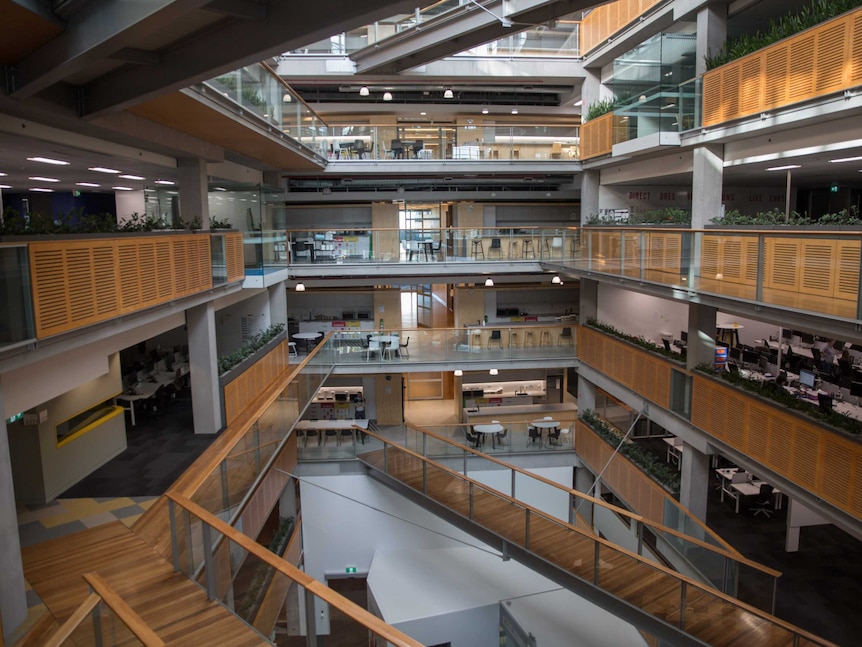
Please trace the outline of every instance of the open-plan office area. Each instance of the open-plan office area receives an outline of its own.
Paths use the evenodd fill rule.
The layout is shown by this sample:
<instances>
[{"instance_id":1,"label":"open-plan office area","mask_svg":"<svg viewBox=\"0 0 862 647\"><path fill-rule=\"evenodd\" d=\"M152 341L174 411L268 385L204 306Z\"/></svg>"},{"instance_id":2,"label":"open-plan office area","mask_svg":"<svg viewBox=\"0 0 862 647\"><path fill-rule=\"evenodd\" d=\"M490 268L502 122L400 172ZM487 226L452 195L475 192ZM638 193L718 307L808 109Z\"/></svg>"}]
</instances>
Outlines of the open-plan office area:
<instances>
[{"instance_id":1,"label":"open-plan office area","mask_svg":"<svg viewBox=\"0 0 862 647\"><path fill-rule=\"evenodd\" d=\"M758 76L763 86L735 100L730 67L706 70L705 55L739 33L752 33L798 3L613 3L615 11L573 2L443 3L418 8L393 2L301 10L278 1L244 8L166 3L150 12L78 3L48 7L0 0L5 83L0 98L3 299L9 304L0 318L0 530L3 540L0 617L6 642L27 622L27 568L50 601L52 582L19 549L15 504L47 504L125 452L138 429L186 403L192 410L185 434L215 439L200 461L116 543L154 546L164 569L212 571L170 543L180 508L235 548L268 535L280 514L294 518L294 539L273 581L298 564L320 580L345 567L343 552L318 540L333 523L322 485L340 492L351 485L314 470L393 468L354 486L443 532L426 508L394 498L413 460L438 477L425 485L464 493L463 500L437 498L471 521L476 488L505 492L507 486L469 465L548 467L558 487L598 488L622 513L597 505L584 520L559 512L566 536L549 546L579 547L596 530L626 548L630 540L611 516L639 515L668 532L708 532L655 512L670 496L693 521L726 528L743 521L763 543L727 540L724 558L764 560L755 571L770 574L769 550L829 562L829 551L811 551L810 536L843 551L861 536L858 485L860 239L854 230L716 230L715 216L776 210L786 223L797 212L830 224L860 208L856 11L823 17L810 34L846 34L819 49L844 58L812 67L811 91L798 96L769 89L777 67ZM607 622L676 644L735 644L704 629L716 607L691 605L674 617L639 607L599 569L623 557L610 551L593 578L554 572L507 596L547 594L562 581L607 611ZM650 546L625 568L648 569L650 581L694 591L781 635L817 644L846 643L850 620L836 628L782 604L782 578L775 606L744 610L747 580L735 591ZM361 535L346 567L362 570L381 558L360 623L393 644L458 642L441 621L423 626L397 605L398 585L386 574L404 561L383 538L364 528L362 509L343 505ZM266 636L280 628L307 641L330 632L329 611L343 604L322 586L308 604L320 618L260 613L262 600L224 598L220 623L244 622ZM676 476L677 488L661 492L613 461L590 425L599 418L622 433L637 415L654 434L636 437ZM532 566L528 536L460 525L458 538L477 548L479 532ZM445 420L388 438L413 404L430 402L444 409ZM532 625L539 604L511 619L483 591L484 629ZM410 530L424 560L456 560L456 546ZM158 633L167 629L137 597L128 603ZM416 321L404 322L401 292L415 293ZM65 623L79 603L69 597L46 634ZM235 514L248 538L220 524ZM827 523L847 535L840 541L825 540ZM780 645L756 633L747 642Z\"/></svg>"}]
</instances>

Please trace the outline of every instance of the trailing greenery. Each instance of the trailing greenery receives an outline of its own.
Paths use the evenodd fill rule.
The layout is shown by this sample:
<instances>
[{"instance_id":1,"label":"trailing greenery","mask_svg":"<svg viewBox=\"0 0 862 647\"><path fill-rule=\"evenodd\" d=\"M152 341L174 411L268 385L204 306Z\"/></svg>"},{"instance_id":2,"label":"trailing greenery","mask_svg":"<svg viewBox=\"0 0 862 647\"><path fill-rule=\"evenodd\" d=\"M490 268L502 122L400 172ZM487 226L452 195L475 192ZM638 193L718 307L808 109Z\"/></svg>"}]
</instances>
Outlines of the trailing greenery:
<instances>
[{"instance_id":1,"label":"trailing greenery","mask_svg":"<svg viewBox=\"0 0 862 647\"><path fill-rule=\"evenodd\" d=\"M210 230L223 229L230 229L232 226L230 222L227 219L221 220L212 216L210 219Z\"/></svg>"},{"instance_id":2,"label":"trailing greenery","mask_svg":"<svg viewBox=\"0 0 862 647\"><path fill-rule=\"evenodd\" d=\"M284 324L278 323L270 326L265 330L250 338L248 342L241 347L229 354L219 357L218 362L219 376L227 372L247 358L251 356L263 347L270 341L280 334L286 329Z\"/></svg>"},{"instance_id":3,"label":"trailing greenery","mask_svg":"<svg viewBox=\"0 0 862 647\"><path fill-rule=\"evenodd\" d=\"M836 213L830 213L814 218L794 212L789 213L789 218L785 218L785 212L777 208L764 212L757 212L753 214L743 214L735 209L727 210L724 215L712 219L711 222L717 225L724 226L752 225L759 226L839 226L862 225L862 220L856 206L852 205L849 210L842 210Z\"/></svg>"},{"instance_id":4,"label":"trailing greenery","mask_svg":"<svg viewBox=\"0 0 862 647\"><path fill-rule=\"evenodd\" d=\"M619 452L640 468L648 475L674 494L678 494L680 490L680 476L678 470L668 465L635 442L623 444ZM607 421L599 417L589 408L580 413L580 419L592 429L606 442L614 448L618 447L624 436L623 432Z\"/></svg>"},{"instance_id":5,"label":"trailing greenery","mask_svg":"<svg viewBox=\"0 0 862 647\"><path fill-rule=\"evenodd\" d=\"M664 348L655 345L652 341L648 340L641 336L636 336L625 333L618 330L612 326L594 319L587 319L586 325L595 329L629 342L650 352L662 355L678 362L682 361L681 355L672 351L668 351Z\"/></svg>"},{"instance_id":6,"label":"trailing greenery","mask_svg":"<svg viewBox=\"0 0 862 647\"><path fill-rule=\"evenodd\" d=\"M586 115L582 115L582 124L613 111L619 104L618 98L616 97L605 99L601 99L594 102L589 105Z\"/></svg>"},{"instance_id":7,"label":"trailing greenery","mask_svg":"<svg viewBox=\"0 0 862 647\"><path fill-rule=\"evenodd\" d=\"M710 363L696 365L695 369L774 402L784 407L804 414L818 422L827 424L855 435L862 434L862 423L850 417L833 410L825 412L819 408L818 404L797 398L771 381L763 382L748 378L740 374L727 371L716 371Z\"/></svg>"},{"instance_id":8,"label":"trailing greenery","mask_svg":"<svg viewBox=\"0 0 862 647\"><path fill-rule=\"evenodd\" d=\"M236 604L236 613L250 623L253 619L252 614L256 612L271 582L275 572L274 568L263 562L259 562L256 566L248 587ZM280 556L287 545L294 527L294 517L282 517L276 530L267 547L269 551Z\"/></svg>"},{"instance_id":9,"label":"trailing greenery","mask_svg":"<svg viewBox=\"0 0 862 647\"><path fill-rule=\"evenodd\" d=\"M667 207L660 209L652 210L637 214L631 214L626 218L620 219L610 215L591 215L588 220L587 225L603 225L634 226L656 224L674 224L690 226L691 222L691 214L683 209L672 207Z\"/></svg>"},{"instance_id":10,"label":"trailing greenery","mask_svg":"<svg viewBox=\"0 0 862 647\"><path fill-rule=\"evenodd\" d=\"M797 13L784 15L774 21L770 21L768 28L764 31L759 30L752 34L743 34L728 41L722 49L714 55L708 53L704 58L708 71L761 49L781 40L824 22L862 5L862 0L813 0L811 4L804 7Z\"/></svg>"}]
</instances>

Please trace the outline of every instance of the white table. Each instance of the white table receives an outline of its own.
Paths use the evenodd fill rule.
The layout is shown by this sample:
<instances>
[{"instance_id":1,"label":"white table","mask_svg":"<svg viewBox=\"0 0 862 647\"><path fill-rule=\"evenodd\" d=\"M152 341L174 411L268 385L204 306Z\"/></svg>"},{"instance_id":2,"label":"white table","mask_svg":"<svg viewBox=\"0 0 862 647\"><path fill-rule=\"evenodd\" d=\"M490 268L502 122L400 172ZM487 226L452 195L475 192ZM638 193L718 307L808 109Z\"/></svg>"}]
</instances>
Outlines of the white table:
<instances>
[{"instance_id":1,"label":"white table","mask_svg":"<svg viewBox=\"0 0 862 647\"><path fill-rule=\"evenodd\" d=\"M400 344L400 337L396 335L372 335L369 340L380 344L381 357L388 347L390 357L391 359L393 350L396 352Z\"/></svg>"},{"instance_id":2,"label":"white table","mask_svg":"<svg viewBox=\"0 0 862 647\"><path fill-rule=\"evenodd\" d=\"M560 422L553 420L540 419L532 421L528 424L540 430L547 430L549 437L549 445L550 443L550 435L551 431L560 427Z\"/></svg>"},{"instance_id":3,"label":"white table","mask_svg":"<svg viewBox=\"0 0 862 647\"><path fill-rule=\"evenodd\" d=\"M165 385L158 382L143 381L135 385L135 393L131 394L122 394L115 399L125 401L129 403L129 408L123 408L131 412L131 424L134 428L136 424L135 407L135 402L152 398L160 387Z\"/></svg>"},{"instance_id":4,"label":"white table","mask_svg":"<svg viewBox=\"0 0 862 647\"><path fill-rule=\"evenodd\" d=\"M322 336L320 332L308 332L304 333L296 333L291 336L295 339L303 340L306 354L308 353L308 345L309 341L315 340Z\"/></svg>"},{"instance_id":5,"label":"white table","mask_svg":"<svg viewBox=\"0 0 862 647\"><path fill-rule=\"evenodd\" d=\"M668 445L667 450L667 462L671 463L674 462L681 471L681 459L684 448L683 442L680 438L674 437L667 437L662 440Z\"/></svg>"},{"instance_id":6,"label":"white table","mask_svg":"<svg viewBox=\"0 0 862 647\"><path fill-rule=\"evenodd\" d=\"M359 430L363 431L367 431L368 427L368 419L343 419L341 420L299 420L293 429L305 431L314 431L318 432L318 445L319 447L323 439L323 434L327 431L339 431L350 430L354 432L353 437L355 443L355 431ZM364 437L361 437L362 442L364 443ZM338 441L340 444L340 435Z\"/></svg>"},{"instance_id":7,"label":"white table","mask_svg":"<svg viewBox=\"0 0 862 647\"><path fill-rule=\"evenodd\" d=\"M492 439L492 448L496 448L496 440L497 434L502 433L505 429L504 425L497 423L488 423L486 424L477 424L472 426L474 432L484 434L490 434Z\"/></svg>"},{"instance_id":8,"label":"white table","mask_svg":"<svg viewBox=\"0 0 862 647\"><path fill-rule=\"evenodd\" d=\"M734 497L736 501L735 512L739 514L740 500L743 497L759 496L761 485L767 484L765 481L752 481L748 482L731 483L730 488L738 494ZM779 489L774 488L772 493L775 498L775 509L782 509L783 495Z\"/></svg>"}]
</instances>

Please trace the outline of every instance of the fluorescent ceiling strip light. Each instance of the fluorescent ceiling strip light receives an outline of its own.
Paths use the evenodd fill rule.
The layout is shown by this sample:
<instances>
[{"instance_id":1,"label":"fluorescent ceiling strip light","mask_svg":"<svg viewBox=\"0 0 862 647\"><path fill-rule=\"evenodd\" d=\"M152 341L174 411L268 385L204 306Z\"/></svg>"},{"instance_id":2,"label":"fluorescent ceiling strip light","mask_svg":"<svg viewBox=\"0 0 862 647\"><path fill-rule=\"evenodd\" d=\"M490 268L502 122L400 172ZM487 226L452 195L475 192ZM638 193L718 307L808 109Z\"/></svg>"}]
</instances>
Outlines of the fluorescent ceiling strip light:
<instances>
[{"instance_id":1,"label":"fluorescent ceiling strip light","mask_svg":"<svg viewBox=\"0 0 862 647\"><path fill-rule=\"evenodd\" d=\"M766 171L777 171L788 170L792 169L801 168L801 165L796 165L793 164L789 165L774 167L767 168Z\"/></svg>"},{"instance_id":2,"label":"fluorescent ceiling strip light","mask_svg":"<svg viewBox=\"0 0 862 647\"><path fill-rule=\"evenodd\" d=\"M146 179L144 177L135 175L124 174L118 176L119 178L138 181Z\"/></svg>"},{"instance_id":3,"label":"fluorescent ceiling strip light","mask_svg":"<svg viewBox=\"0 0 862 647\"><path fill-rule=\"evenodd\" d=\"M83 182L78 182L77 181L76 186L89 187L94 187L92 188L100 187L100 185L95 183Z\"/></svg>"},{"instance_id":4,"label":"fluorescent ceiling strip light","mask_svg":"<svg viewBox=\"0 0 862 647\"><path fill-rule=\"evenodd\" d=\"M852 157L836 159L829 160L830 163L837 163L850 162L862 160L862 156L854 156L856 157Z\"/></svg>"},{"instance_id":5,"label":"fluorescent ceiling strip light","mask_svg":"<svg viewBox=\"0 0 862 647\"><path fill-rule=\"evenodd\" d=\"M27 160L37 162L54 165L58 165L62 166L69 165L70 162L50 158L42 157L30 157L26 158Z\"/></svg>"},{"instance_id":6,"label":"fluorescent ceiling strip light","mask_svg":"<svg viewBox=\"0 0 862 647\"><path fill-rule=\"evenodd\" d=\"M96 167L91 167L87 170L98 172L112 174L119 174L122 172L119 170L103 167Z\"/></svg>"},{"instance_id":7,"label":"fluorescent ceiling strip light","mask_svg":"<svg viewBox=\"0 0 862 647\"><path fill-rule=\"evenodd\" d=\"M27 179L29 179L34 181L53 182L59 182L59 179L55 178L46 177L40 176L32 176Z\"/></svg>"}]
</instances>

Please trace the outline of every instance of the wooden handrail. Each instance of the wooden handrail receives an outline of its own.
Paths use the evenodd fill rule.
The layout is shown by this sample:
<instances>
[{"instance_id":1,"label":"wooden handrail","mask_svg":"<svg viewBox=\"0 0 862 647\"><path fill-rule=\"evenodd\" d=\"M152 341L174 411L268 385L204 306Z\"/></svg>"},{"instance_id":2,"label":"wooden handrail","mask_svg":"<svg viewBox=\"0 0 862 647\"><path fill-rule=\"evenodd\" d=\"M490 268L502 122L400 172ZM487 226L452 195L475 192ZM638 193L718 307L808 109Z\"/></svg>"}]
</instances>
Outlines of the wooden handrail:
<instances>
[{"instance_id":1,"label":"wooden handrail","mask_svg":"<svg viewBox=\"0 0 862 647\"><path fill-rule=\"evenodd\" d=\"M625 555L646 566L697 589L707 595L711 595L761 618L766 622L780 627L824 647L839 647L832 643L737 599L716 589L710 588L700 582L615 544L601 537L595 537L522 501L513 498L483 483L474 480L452 469L428 459L409 449L382 437L369 430L368 434L399 451L423 462L430 464L437 470L446 472L456 478L472 484L480 489L490 492L509 503L529 511L531 515L539 516L602 545L608 549Z\"/></svg>"},{"instance_id":2,"label":"wooden handrail","mask_svg":"<svg viewBox=\"0 0 862 647\"><path fill-rule=\"evenodd\" d=\"M109 584L97 573L89 573L82 575L93 590L101 599L117 616L130 631L147 647L164 647L165 643L141 618Z\"/></svg>"},{"instance_id":3,"label":"wooden handrail","mask_svg":"<svg viewBox=\"0 0 862 647\"><path fill-rule=\"evenodd\" d=\"M500 466L514 471L574 496L604 508L609 511L664 533L669 534L705 549L748 566L754 569L776 578L782 576L781 572L747 559L717 535L714 536L723 544L724 548L718 547L658 523L652 521L632 512L608 503L603 500L566 487L544 477L527 471L491 456L420 427L407 423L408 427L490 461ZM712 531L699 520L689 513L690 518L697 522L708 534L713 535ZM687 513L684 507L678 506ZM368 434L374 436L373 431Z\"/></svg>"},{"instance_id":4,"label":"wooden handrail","mask_svg":"<svg viewBox=\"0 0 862 647\"><path fill-rule=\"evenodd\" d=\"M335 607L347 616L397 647L424 647L422 644L387 624L382 620L365 609L340 595L325 585L294 566L289 564L256 542L181 494L169 492L165 495L175 503L197 517L215 530L279 572L318 597L323 601Z\"/></svg>"},{"instance_id":5,"label":"wooden handrail","mask_svg":"<svg viewBox=\"0 0 862 647\"><path fill-rule=\"evenodd\" d=\"M42 647L62 647L72 634L102 600L100 596L95 593L91 593L75 610L72 614L60 627L45 643Z\"/></svg>"}]
</instances>

